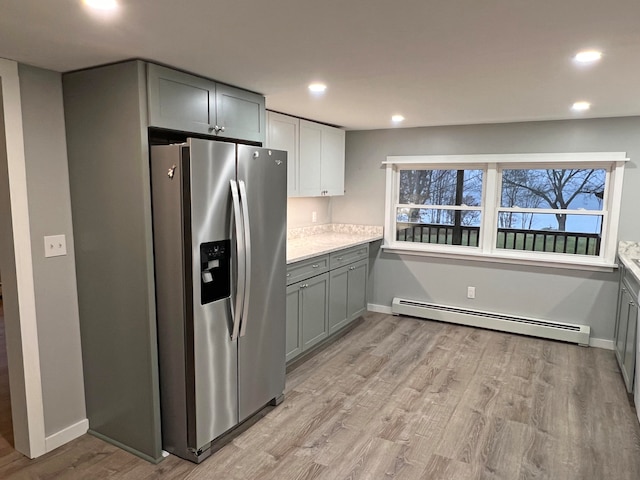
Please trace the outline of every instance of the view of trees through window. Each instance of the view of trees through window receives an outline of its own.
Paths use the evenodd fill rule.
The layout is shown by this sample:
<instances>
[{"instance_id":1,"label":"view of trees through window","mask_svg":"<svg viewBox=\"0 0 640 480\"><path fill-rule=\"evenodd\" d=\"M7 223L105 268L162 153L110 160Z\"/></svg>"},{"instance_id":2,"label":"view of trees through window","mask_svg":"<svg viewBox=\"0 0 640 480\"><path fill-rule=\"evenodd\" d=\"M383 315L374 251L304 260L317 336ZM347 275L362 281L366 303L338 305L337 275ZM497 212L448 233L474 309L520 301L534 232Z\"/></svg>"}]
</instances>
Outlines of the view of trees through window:
<instances>
[{"instance_id":1,"label":"view of trees through window","mask_svg":"<svg viewBox=\"0 0 640 480\"><path fill-rule=\"evenodd\" d=\"M397 221L420 225L419 230L404 227L402 231L405 235L404 240L409 240L405 234L410 234L410 240L431 243L478 246L481 216L483 169L464 170L439 169L437 170L401 170L399 177L399 204L406 206L398 207ZM429 208L420 208L419 205L425 205Z\"/></svg>"},{"instance_id":2,"label":"view of trees through window","mask_svg":"<svg viewBox=\"0 0 640 480\"><path fill-rule=\"evenodd\" d=\"M503 169L501 173L500 202L497 208L497 248L598 255L602 230L603 204L606 176L606 169ZM398 228L397 239L415 242L478 246L482 221L483 169L456 170L452 169L400 170L399 175L398 204L396 218Z\"/></svg>"},{"instance_id":3,"label":"view of trees through window","mask_svg":"<svg viewBox=\"0 0 640 480\"><path fill-rule=\"evenodd\" d=\"M605 169L506 169L502 173L501 207L517 207L530 212L507 212L499 215L499 228L540 229L580 232L599 233L602 227L592 220L598 216L571 215L565 210L602 210L606 173ZM560 211L552 215L535 214L535 209L556 209Z\"/></svg>"}]
</instances>

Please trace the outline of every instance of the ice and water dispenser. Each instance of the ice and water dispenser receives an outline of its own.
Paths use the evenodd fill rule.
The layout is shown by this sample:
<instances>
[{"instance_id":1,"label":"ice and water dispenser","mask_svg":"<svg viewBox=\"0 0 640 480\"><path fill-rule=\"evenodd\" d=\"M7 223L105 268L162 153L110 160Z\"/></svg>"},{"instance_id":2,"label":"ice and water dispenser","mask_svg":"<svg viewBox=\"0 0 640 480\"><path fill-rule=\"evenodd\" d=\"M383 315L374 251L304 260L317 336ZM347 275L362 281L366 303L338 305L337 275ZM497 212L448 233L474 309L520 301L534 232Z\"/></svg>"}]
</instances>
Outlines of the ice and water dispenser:
<instances>
[{"instance_id":1,"label":"ice and water dispenser","mask_svg":"<svg viewBox=\"0 0 640 480\"><path fill-rule=\"evenodd\" d=\"M231 245L229 240L224 240L204 243L200 244L201 286L201 304L204 305L230 296L231 291L230 272Z\"/></svg>"}]
</instances>

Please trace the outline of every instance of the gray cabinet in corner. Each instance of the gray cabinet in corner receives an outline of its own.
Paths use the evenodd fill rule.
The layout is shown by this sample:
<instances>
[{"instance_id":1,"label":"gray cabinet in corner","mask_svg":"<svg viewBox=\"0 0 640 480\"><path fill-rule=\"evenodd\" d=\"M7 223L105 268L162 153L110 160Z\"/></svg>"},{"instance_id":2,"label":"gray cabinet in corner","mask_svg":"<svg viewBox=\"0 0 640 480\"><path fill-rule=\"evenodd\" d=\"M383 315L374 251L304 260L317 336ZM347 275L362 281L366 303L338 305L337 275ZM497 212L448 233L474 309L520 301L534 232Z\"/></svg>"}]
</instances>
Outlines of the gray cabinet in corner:
<instances>
[{"instance_id":1,"label":"gray cabinet in corner","mask_svg":"<svg viewBox=\"0 0 640 480\"><path fill-rule=\"evenodd\" d=\"M153 64L147 64L147 73L149 117L149 126L175 130L264 143L266 138L266 121L265 98L261 95L200 77Z\"/></svg>"}]
</instances>

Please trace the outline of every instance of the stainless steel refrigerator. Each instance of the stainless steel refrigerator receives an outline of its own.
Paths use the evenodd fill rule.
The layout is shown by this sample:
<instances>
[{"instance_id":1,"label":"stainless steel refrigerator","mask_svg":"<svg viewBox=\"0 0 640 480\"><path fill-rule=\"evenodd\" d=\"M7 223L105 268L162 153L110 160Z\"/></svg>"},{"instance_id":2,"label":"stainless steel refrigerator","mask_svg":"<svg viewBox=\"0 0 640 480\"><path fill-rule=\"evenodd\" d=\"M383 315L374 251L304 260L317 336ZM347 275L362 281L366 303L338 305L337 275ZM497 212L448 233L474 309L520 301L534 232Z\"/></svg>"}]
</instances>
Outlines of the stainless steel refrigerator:
<instances>
[{"instance_id":1,"label":"stainless steel refrigerator","mask_svg":"<svg viewBox=\"0 0 640 480\"><path fill-rule=\"evenodd\" d=\"M286 152L229 143L192 138L179 145L153 146L151 153L151 176L160 386L163 450L198 463L211 453L213 441L269 404L277 404L282 400L285 378Z\"/></svg>"}]
</instances>

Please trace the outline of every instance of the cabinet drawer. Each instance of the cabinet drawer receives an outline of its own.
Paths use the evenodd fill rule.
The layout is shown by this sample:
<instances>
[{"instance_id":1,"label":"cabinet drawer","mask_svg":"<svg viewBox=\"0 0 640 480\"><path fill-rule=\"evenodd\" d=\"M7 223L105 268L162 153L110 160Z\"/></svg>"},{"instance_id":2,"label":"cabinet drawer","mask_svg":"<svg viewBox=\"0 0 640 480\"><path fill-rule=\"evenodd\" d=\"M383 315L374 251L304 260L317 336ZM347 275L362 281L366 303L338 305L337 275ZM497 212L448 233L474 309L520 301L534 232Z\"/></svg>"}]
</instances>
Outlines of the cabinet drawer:
<instances>
[{"instance_id":1,"label":"cabinet drawer","mask_svg":"<svg viewBox=\"0 0 640 480\"><path fill-rule=\"evenodd\" d=\"M287 267L287 285L289 285L312 277L327 272L329 269L329 255L325 255L305 260L292 264Z\"/></svg>"},{"instance_id":2,"label":"cabinet drawer","mask_svg":"<svg viewBox=\"0 0 640 480\"><path fill-rule=\"evenodd\" d=\"M357 261L368 258L369 246L368 244L362 245L342 250L335 252L330 255L330 269L332 269Z\"/></svg>"}]
</instances>

